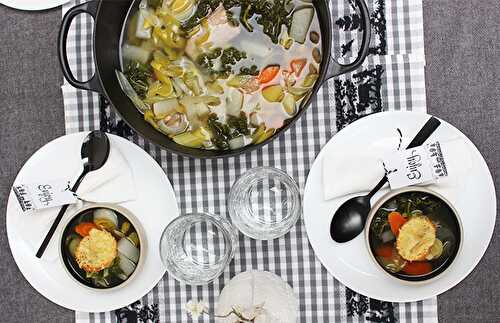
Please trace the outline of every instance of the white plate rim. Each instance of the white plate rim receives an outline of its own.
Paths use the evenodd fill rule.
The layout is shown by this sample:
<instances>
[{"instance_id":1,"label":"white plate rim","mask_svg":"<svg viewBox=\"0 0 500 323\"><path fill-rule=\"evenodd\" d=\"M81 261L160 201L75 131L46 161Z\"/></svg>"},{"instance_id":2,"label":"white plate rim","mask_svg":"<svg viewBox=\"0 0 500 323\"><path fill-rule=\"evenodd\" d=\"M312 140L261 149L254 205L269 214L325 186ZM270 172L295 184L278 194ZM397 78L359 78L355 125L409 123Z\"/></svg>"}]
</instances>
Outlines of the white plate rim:
<instances>
[{"instance_id":1,"label":"white plate rim","mask_svg":"<svg viewBox=\"0 0 500 323\"><path fill-rule=\"evenodd\" d=\"M16 9L30 11L35 11L42 10L51 9L69 2L71 0L13 0L2 0L1 4L11 8Z\"/></svg>"},{"instance_id":2,"label":"white plate rim","mask_svg":"<svg viewBox=\"0 0 500 323\"><path fill-rule=\"evenodd\" d=\"M478 255L471 263L466 271L460 276L455 278L451 284L427 293L422 297L407 295L396 295L392 297L381 297L379 295L368 293L364 290L357 290L349 286L350 282L337 277L334 270L328 266L326 256L316 252L317 246L310 233L311 227L308 214L309 202L308 196L311 189L310 186L313 185L310 180L311 174L317 168L321 168L321 163L326 147L333 144L339 140L340 136L345 136L350 132L369 122L375 122L377 118L393 117L398 115L409 115L423 119L431 117L429 114L417 112L405 111L387 111L369 115L354 122L341 130L328 141L322 148L320 152L316 157L310 170L305 185L303 202L304 222L309 241L315 253L315 255L328 272L344 285L363 295L380 300L394 302L412 302L430 298L438 295L454 287L467 277L476 267L484 255L491 241L493 235L496 219L496 210L497 206L496 193L493 180L489 169L486 162L473 142L458 129L444 120L438 118L442 123L442 125L449 127L465 140L473 148L480 158L481 166L487 173L486 185L488 186L488 190L491 194L490 199L492 203L491 209L494 210L492 217L492 221L489 226L489 231L487 236Z\"/></svg>"},{"instance_id":3,"label":"white plate rim","mask_svg":"<svg viewBox=\"0 0 500 323\"><path fill-rule=\"evenodd\" d=\"M58 305L71 310L85 312L108 312L128 305L141 298L154 288L166 273L166 267L162 265L158 269L157 275L150 278L149 284L142 286L137 294L129 297L120 301L113 301L112 305L100 305L100 307L91 308L85 303L81 306L73 306L60 295L56 295L46 286L29 275L26 269L21 264L21 259L24 255L13 251L12 244L17 244L12 232L9 228L9 218L17 215L9 215L9 211L11 203L16 203L14 195L11 190L9 196L6 214L6 228L9 248L16 264L24 277L29 284L43 296L52 302ZM121 137L107 133L111 141L116 140L121 144L126 145L134 150L150 163L151 169L155 171L163 181L162 186L166 192L165 201L169 200L169 213L174 215L167 221L162 229L172 220L180 215L180 213L174 190L168 178L162 168L150 155L137 145ZM50 145L54 145L60 140L75 140L80 144L84 136L89 132L80 132L61 136L51 141L40 148L24 163L14 181L15 184L21 172L39 152ZM68 277L72 281L83 290L90 290L89 288L78 284L66 273ZM152 246L148 239L148 248L155 248L159 250L159 246ZM101 291L97 290L103 297L111 298ZM57 231L53 238L57 238ZM44 270L42 275L47 275ZM17 247L22 250L23 246ZM161 262L158 253L158 260ZM34 262L34 266L39 265ZM146 229L143 223L144 231ZM147 266L145 262L143 266ZM122 288L127 288L127 285Z\"/></svg>"}]
</instances>

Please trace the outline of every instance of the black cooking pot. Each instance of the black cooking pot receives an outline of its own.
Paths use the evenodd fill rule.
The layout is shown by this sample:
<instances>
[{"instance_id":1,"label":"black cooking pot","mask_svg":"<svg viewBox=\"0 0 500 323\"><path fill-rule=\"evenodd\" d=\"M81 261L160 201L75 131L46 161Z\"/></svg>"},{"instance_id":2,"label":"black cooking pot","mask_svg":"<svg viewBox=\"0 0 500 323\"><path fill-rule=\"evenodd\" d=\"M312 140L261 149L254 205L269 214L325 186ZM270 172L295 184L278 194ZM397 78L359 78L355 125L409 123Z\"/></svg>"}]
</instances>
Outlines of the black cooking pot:
<instances>
[{"instance_id":1,"label":"black cooking pot","mask_svg":"<svg viewBox=\"0 0 500 323\"><path fill-rule=\"evenodd\" d=\"M124 121L130 125L136 132L148 140L174 153L190 157L207 158L229 157L254 150L268 143L283 133L300 118L310 104L312 98L317 92L320 86L328 79L358 69L368 54L370 39L370 23L369 12L364 0L354 0L359 8L364 32L358 56L351 64L341 65L331 56L332 20L327 0L317 0L313 1L319 19L322 43L322 61L319 78L314 87L311 96L303 102L299 112L270 138L259 145L251 145L235 150L220 151L195 149L176 144L165 135L157 131L144 120L141 114L121 89L115 74L115 69L121 69L120 60L120 50L122 29L130 11L137 6L140 0L102 0L100 1L91 1L71 8L63 18L59 34L58 45L59 58L63 73L68 82L76 88L94 91L106 96ZM83 82L76 79L71 72L68 62L66 50L66 39L73 18L82 13L88 13L93 17L94 21L93 47L96 72L88 81Z\"/></svg>"}]
</instances>

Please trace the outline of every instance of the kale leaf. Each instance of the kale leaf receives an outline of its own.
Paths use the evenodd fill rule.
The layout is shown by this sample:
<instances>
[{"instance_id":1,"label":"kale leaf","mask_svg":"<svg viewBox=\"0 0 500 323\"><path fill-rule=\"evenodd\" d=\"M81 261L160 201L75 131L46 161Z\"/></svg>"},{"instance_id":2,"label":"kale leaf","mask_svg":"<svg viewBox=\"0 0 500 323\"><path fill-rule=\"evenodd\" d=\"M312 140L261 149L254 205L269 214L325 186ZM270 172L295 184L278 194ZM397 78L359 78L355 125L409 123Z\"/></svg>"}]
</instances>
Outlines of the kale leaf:
<instances>
[{"instance_id":1,"label":"kale leaf","mask_svg":"<svg viewBox=\"0 0 500 323\"><path fill-rule=\"evenodd\" d=\"M159 7L162 3L162 0L147 0L147 3L149 7L155 8Z\"/></svg>"},{"instance_id":2,"label":"kale leaf","mask_svg":"<svg viewBox=\"0 0 500 323\"><path fill-rule=\"evenodd\" d=\"M240 134L245 135L250 135L250 130L248 126L248 120L246 114L243 112L241 112L239 117L231 116L229 116L227 122L228 126L234 129L237 133L236 135L233 132L233 137L238 135Z\"/></svg>"},{"instance_id":3,"label":"kale leaf","mask_svg":"<svg viewBox=\"0 0 500 323\"><path fill-rule=\"evenodd\" d=\"M135 61L128 64L127 65L124 73L133 88L139 96L139 97L144 98L148 90L149 86L148 80L152 77L152 71L149 65Z\"/></svg>"},{"instance_id":4,"label":"kale leaf","mask_svg":"<svg viewBox=\"0 0 500 323\"><path fill-rule=\"evenodd\" d=\"M261 73L256 65L252 65L251 67L241 67L240 70L240 75L246 75L257 76Z\"/></svg>"},{"instance_id":5,"label":"kale leaf","mask_svg":"<svg viewBox=\"0 0 500 323\"><path fill-rule=\"evenodd\" d=\"M246 53L237 49L233 47L230 47L223 50L220 48L216 48L210 52L200 54L196 59L197 64L204 68L211 74L217 77L226 78L233 72L232 67L238 62L243 59L247 58ZM218 59L220 60L220 69L214 69L215 64L214 61Z\"/></svg>"},{"instance_id":6,"label":"kale leaf","mask_svg":"<svg viewBox=\"0 0 500 323\"><path fill-rule=\"evenodd\" d=\"M239 117L229 116L226 124L221 123L218 119L217 114L210 114L207 123L208 127L212 134L212 143L218 148L223 150L229 148L229 141L241 135L250 135L250 130L248 126L248 120L246 114L242 111Z\"/></svg>"},{"instance_id":7,"label":"kale leaf","mask_svg":"<svg viewBox=\"0 0 500 323\"><path fill-rule=\"evenodd\" d=\"M272 1L264 0L200 0L196 10L192 17L185 22L182 27L185 31L189 31L200 23L202 19L210 15L221 3L228 12L228 21L233 25L237 25L237 20L233 17L233 13L228 10L234 7L241 7L239 21L249 32L253 32L254 28L251 23L251 19L256 16L255 22L263 27L263 32L270 37L274 43L278 43L283 26L290 28L292 17L293 6L291 6L292 0L276 0Z\"/></svg>"}]
</instances>

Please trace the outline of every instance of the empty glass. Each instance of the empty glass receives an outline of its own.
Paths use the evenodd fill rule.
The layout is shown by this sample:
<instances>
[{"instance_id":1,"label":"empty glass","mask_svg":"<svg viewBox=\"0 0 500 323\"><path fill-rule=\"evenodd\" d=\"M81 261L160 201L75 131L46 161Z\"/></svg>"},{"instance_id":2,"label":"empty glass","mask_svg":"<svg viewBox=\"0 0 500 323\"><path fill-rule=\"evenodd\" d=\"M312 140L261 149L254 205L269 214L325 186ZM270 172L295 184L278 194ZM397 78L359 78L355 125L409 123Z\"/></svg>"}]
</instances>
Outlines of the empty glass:
<instances>
[{"instance_id":1,"label":"empty glass","mask_svg":"<svg viewBox=\"0 0 500 323\"><path fill-rule=\"evenodd\" d=\"M237 242L237 232L231 224L226 218L212 214L201 212L184 215L175 219L167 226L162 235L160 243L160 252L162 260L170 275L180 281L190 285L201 285L210 283L222 273L233 257Z\"/></svg>"},{"instance_id":2,"label":"empty glass","mask_svg":"<svg viewBox=\"0 0 500 323\"><path fill-rule=\"evenodd\" d=\"M287 233L296 222L300 216L301 210L301 205L299 189L295 181L287 174L283 171L272 167L260 167L249 170L245 173L236 181L231 189L228 202L229 214L234 225L243 233L252 238L262 240L269 240L277 238Z\"/></svg>"}]
</instances>

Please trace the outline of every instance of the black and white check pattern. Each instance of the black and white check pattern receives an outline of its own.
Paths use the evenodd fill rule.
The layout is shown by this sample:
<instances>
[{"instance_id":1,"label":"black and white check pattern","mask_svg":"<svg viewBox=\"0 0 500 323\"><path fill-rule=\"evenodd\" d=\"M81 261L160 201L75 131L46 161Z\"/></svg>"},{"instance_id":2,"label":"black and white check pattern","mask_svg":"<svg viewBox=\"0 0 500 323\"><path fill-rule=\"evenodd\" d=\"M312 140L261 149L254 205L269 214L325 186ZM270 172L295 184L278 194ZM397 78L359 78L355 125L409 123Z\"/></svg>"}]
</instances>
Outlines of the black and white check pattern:
<instances>
[{"instance_id":1,"label":"black and white check pattern","mask_svg":"<svg viewBox=\"0 0 500 323\"><path fill-rule=\"evenodd\" d=\"M399 110L426 111L423 43L422 4L420 0L369 0L369 7L373 8L382 1L385 8L385 17L387 21L385 55L370 55L361 70L335 80L331 80L321 88L312 104L299 121L281 137L259 150L230 159L212 160L189 159L168 153L134 135L130 139L142 147L158 161L171 181L183 213L199 210L227 216L226 200L232 183L245 171L257 166L272 166L284 170L297 181L302 193L309 170L315 157L326 142L342 127L363 115L383 110ZM371 319L366 315L375 315L371 301L349 290L331 276L316 258L309 244L302 218L295 227L284 237L271 241L256 241L239 234L239 245L233 262L214 283L206 287L193 287L182 285L166 275L153 290L140 300L143 306L148 306L158 312L160 322L192 322L183 308L191 298L208 301L212 310L219 292L230 278L243 271L251 269L267 270L276 273L291 285L299 299L299 322L363 322ZM66 84L62 88L64 97L66 133L98 129L101 125L98 95L78 90ZM68 56L75 75L83 80L93 74L91 34L93 29L91 17L81 15L75 20L68 37ZM437 322L437 301L433 299L411 303L384 303L391 313L384 322ZM362 100L371 104L364 108L349 106L339 90L350 81L360 89L363 84L372 92ZM88 313L76 312L76 322L116 322L116 313ZM349 0L331 0L334 17L349 13ZM63 7L63 12L84 0L74 0ZM335 36L343 42L346 36L339 32ZM380 82L371 82L376 74ZM208 317L204 317L203 322L213 322ZM109 118L117 119L112 111ZM369 304L364 309L360 304Z\"/></svg>"},{"instance_id":2,"label":"black and white check pattern","mask_svg":"<svg viewBox=\"0 0 500 323\"><path fill-rule=\"evenodd\" d=\"M392 55L419 54L424 60L423 13L421 0L365 0L371 13L372 33L370 53L380 55ZM353 46L353 51L348 53L343 57L348 61L353 60L354 53L357 53L358 42L361 38L361 33L356 32L358 26L354 21L356 12L353 8L354 0L330 0L330 6L334 28L332 34L332 52L336 58L342 59L341 49L341 45L345 44L350 40L354 39ZM344 24L346 15L351 23Z\"/></svg>"}]
</instances>

